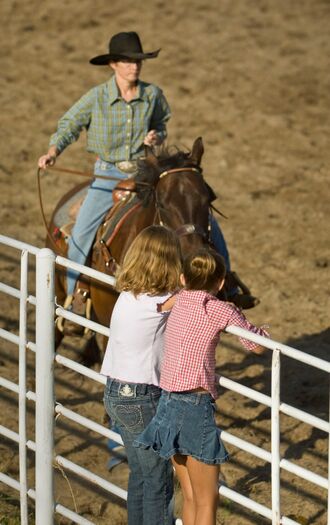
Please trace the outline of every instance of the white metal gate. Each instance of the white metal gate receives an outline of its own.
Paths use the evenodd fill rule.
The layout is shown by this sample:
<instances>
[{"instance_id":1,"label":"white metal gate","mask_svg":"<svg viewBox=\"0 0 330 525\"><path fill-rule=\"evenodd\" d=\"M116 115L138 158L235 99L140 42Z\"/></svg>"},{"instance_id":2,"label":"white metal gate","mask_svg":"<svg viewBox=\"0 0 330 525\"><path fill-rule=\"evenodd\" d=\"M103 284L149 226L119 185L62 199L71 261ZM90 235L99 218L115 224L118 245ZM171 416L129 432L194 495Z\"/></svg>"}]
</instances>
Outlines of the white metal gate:
<instances>
[{"instance_id":1,"label":"white metal gate","mask_svg":"<svg viewBox=\"0 0 330 525\"><path fill-rule=\"evenodd\" d=\"M55 512L79 524L92 525L90 521L54 501L53 475L53 462L85 479L126 500L126 491L63 457L54 455L53 435L54 431L54 414L60 414L103 436L122 443L120 436L108 429L56 403L54 396L54 361L77 372L104 384L105 378L93 371L63 356L54 353L54 314L64 316L108 337L108 328L75 315L54 304L54 280L55 264L72 268L109 284L113 284L113 278L54 255L50 249L40 249L1 235L0 243L21 251L21 282L19 290L0 282L0 291L20 300L19 335L0 329L0 337L17 345L19 349L19 382L16 384L0 376L0 386L18 394L19 402L19 433L0 425L0 434L19 444L19 481L1 472L0 481L19 491L21 506L21 525L28 525L28 496L36 501L36 525L52 525ZM227 332L262 344L273 352L271 397L224 377L220 377L220 385L271 408L271 452L266 450L223 430L221 436L223 440L271 464L272 507L268 508L225 486L220 486L220 494L270 520L273 525L299 525L297 522L281 514L280 489L280 469L285 470L328 490L328 525L330 525L329 500L329 466L327 479L280 456L280 413L293 417L329 434L329 422L280 401L280 360L281 354L329 373L330 363L278 342L261 337L236 327L228 327ZM36 393L26 390L26 349L36 352ZM26 439L26 400L34 400L36 405L36 438L35 443ZM26 312L27 303L36 305L36 343L27 340ZM36 489L27 487L27 469L26 458L27 448L36 452ZM36 255L36 297L28 295L28 254Z\"/></svg>"}]
</instances>

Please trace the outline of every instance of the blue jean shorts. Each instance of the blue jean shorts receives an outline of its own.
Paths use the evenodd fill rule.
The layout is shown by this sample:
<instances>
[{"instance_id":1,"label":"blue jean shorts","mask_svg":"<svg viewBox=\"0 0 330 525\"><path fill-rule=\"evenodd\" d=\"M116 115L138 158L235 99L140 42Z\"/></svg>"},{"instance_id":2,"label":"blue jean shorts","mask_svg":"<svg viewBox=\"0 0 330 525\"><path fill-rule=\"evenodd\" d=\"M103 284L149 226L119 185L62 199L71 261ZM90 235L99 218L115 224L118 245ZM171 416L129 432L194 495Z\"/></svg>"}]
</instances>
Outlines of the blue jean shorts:
<instances>
[{"instance_id":1,"label":"blue jean shorts","mask_svg":"<svg viewBox=\"0 0 330 525\"><path fill-rule=\"evenodd\" d=\"M215 408L214 400L210 394L198 393L176 393L163 391L157 409L156 415L141 434L136 437L132 446L147 449L152 449L164 459L168 459L176 454L191 456L200 461L209 464L219 464L228 460L229 456L220 437L221 431L216 425L214 416Z\"/></svg>"}]
</instances>

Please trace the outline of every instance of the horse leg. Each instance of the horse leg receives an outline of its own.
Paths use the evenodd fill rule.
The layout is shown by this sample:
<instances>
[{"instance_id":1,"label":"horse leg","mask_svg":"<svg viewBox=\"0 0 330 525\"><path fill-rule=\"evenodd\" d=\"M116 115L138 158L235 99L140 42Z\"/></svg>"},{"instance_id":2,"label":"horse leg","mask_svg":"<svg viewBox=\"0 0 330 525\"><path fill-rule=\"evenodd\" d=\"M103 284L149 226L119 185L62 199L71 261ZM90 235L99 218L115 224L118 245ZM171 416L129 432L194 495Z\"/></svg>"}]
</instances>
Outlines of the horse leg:
<instances>
[{"instance_id":1,"label":"horse leg","mask_svg":"<svg viewBox=\"0 0 330 525\"><path fill-rule=\"evenodd\" d=\"M84 366L90 368L96 364L101 364L102 360L102 353L97 341L96 337L96 333L90 331L82 337L85 341L82 349L81 356L79 360Z\"/></svg>"},{"instance_id":2,"label":"horse leg","mask_svg":"<svg viewBox=\"0 0 330 525\"><path fill-rule=\"evenodd\" d=\"M59 330L57 326L55 324L55 351L57 350L60 345L62 341L64 336L63 332Z\"/></svg>"}]
</instances>

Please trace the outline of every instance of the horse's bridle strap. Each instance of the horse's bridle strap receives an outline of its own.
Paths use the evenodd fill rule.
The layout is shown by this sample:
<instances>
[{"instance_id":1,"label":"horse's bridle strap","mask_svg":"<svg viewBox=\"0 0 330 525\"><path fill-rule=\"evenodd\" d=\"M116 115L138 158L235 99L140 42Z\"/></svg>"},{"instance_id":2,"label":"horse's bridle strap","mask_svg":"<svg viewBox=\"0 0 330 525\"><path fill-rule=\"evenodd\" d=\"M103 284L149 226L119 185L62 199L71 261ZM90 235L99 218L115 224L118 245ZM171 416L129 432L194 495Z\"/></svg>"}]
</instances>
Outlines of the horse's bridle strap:
<instances>
[{"instance_id":1,"label":"horse's bridle strap","mask_svg":"<svg viewBox=\"0 0 330 525\"><path fill-rule=\"evenodd\" d=\"M184 224L176 230L176 233L179 237L182 236L194 234L197 234L207 239L207 235L203 228L198 225L192 224ZM163 178L169 174L176 173L185 172L189 171L197 173L201 173L201 169L193 167L184 167L180 168L174 168L163 172L159 175L159 179ZM158 214L159 224L164 225L163 221L161 220L160 211L160 206L157 200L157 189L156 192L156 213Z\"/></svg>"},{"instance_id":2,"label":"horse's bridle strap","mask_svg":"<svg viewBox=\"0 0 330 525\"><path fill-rule=\"evenodd\" d=\"M162 172L159 176L159 180L169 174L174 173L182 172L191 171L195 172L200 173L200 170L196 168L192 167L184 167L182 168L173 168L173 169Z\"/></svg>"}]
</instances>

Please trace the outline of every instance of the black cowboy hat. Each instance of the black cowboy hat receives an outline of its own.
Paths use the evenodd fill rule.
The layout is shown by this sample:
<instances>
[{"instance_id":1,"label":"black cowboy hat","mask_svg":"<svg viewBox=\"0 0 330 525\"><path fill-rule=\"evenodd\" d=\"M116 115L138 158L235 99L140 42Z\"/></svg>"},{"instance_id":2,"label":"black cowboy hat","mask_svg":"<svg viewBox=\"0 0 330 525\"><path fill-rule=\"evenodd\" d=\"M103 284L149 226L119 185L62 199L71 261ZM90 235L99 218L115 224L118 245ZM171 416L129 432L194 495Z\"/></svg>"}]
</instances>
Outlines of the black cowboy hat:
<instances>
[{"instance_id":1,"label":"black cowboy hat","mask_svg":"<svg viewBox=\"0 0 330 525\"><path fill-rule=\"evenodd\" d=\"M109 46L109 53L107 54L97 56L91 59L90 63L94 65L108 65L110 61L115 61L123 58L127 58L140 60L145 59L149 59L157 57L160 49L153 52L144 53L140 39L136 32L123 32L116 34L110 39Z\"/></svg>"}]
</instances>

